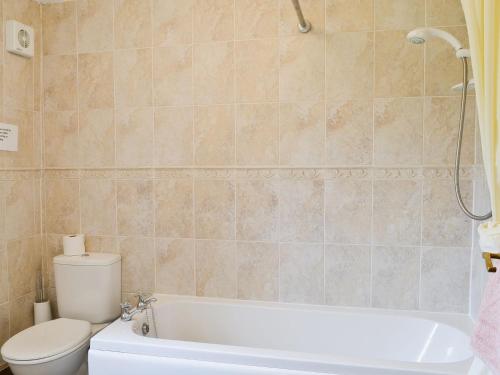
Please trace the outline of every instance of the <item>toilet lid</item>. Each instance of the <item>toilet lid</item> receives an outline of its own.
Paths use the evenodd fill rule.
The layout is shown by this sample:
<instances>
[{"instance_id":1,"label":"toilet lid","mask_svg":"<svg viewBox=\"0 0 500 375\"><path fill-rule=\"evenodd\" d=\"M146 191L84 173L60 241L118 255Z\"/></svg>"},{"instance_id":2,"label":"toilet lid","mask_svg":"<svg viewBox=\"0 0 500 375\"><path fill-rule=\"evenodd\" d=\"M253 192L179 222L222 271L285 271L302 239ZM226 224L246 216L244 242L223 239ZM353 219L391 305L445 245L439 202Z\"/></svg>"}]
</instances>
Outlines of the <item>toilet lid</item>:
<instances>
[{"instance_id":1,"label":"toilet lid","mask_svg":"<svg viewBox=\"0 0 500 375\"><path fill-rule=\"evenodd\" d=\"M90 337L91 333L91 327L90 322L77 320L61 318L36 325L22 331L11 338L5 343L1 349L1 355L5 360L24 361L29 361L51 357L71 350L77 347Z\"/></svg>"}]
</instances>

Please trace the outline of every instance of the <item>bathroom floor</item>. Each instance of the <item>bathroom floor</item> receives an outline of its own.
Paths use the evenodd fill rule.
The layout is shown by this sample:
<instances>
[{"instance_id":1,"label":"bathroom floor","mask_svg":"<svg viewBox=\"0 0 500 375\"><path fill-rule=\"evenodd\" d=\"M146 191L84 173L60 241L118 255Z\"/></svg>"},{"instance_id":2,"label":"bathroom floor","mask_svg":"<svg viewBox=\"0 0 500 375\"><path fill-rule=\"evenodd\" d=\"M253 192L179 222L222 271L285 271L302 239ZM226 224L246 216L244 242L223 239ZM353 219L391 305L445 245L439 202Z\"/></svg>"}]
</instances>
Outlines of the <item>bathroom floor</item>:
<instances>
[{"instance_id":1,"label":"bathroom floor","mask_svg":"<svg viewBox=\"0 0 500 375\"><path fill-rule=\"evenodd\" d=\"M12 373L8 367L7 369L5 369L1 371L0 370L0 375L12 375Z\"/></svg>"}]
</instances>

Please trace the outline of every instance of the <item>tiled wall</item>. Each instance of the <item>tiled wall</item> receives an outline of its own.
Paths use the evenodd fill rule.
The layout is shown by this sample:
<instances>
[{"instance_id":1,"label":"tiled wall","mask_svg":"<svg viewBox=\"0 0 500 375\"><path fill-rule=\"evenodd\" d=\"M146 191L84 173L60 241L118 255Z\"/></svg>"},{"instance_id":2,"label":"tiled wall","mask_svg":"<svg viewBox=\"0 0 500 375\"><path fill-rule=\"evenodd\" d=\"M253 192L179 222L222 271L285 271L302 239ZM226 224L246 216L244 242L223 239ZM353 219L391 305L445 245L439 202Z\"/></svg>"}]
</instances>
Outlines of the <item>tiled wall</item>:
<instances>
[{"instance_id":1,"label":"tiled wall","mask_svg":"<svg viewBox=\"0 0 500 375\"><path fill-rule=\"evenodd\" d=\"M438 40L419 46L409 44L404 36L412 28L425 25L442 27L465 41L466 30L459 0L300 0L305 14L314 26L310 34L299 34L290 0L80 0L43 6L44 78L44 223L47 271L54 255L61 252L61 235L76 232L87 233L87 250L117 252L123 254L123 292L130 293L140 290L207 296L358 306L468 312L472 223L460 213L453 194L452 173L460 99L450 88L461 80L461 67L449 46ZM463 188L468 205L473 201L473 168L475 156L474 105L470 103L463 157Z\"/></svg>"},{"instance_id":2,"label":"tiled wall","mask_svg":"<svg viewBox=\"0 0 500 375\"><path fill-rule=\"evenodd\" d=\"M41 234L41 114L40 110L41 54L41 13L40 6L32 0L1 0L0 8L0 121L19 125L19 152L0 151L0 346L12 335L31 325L33 320L33 307L36 271L41 269L42 241ZM13 19L32 26L35 31L35 58L28 59L8 53L4 47L4 21ZM0 356L0 369L5 365Z\"/></svg>"}]
</instances>

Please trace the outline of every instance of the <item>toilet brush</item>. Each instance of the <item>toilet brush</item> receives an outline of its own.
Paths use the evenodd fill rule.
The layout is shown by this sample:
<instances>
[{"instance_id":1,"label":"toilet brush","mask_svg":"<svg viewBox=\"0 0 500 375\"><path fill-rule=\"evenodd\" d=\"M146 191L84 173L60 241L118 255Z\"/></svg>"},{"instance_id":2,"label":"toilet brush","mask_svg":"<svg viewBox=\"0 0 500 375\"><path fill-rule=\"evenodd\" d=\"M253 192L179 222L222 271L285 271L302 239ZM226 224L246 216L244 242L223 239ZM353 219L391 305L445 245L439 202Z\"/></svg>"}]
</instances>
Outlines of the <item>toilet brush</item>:
<instances>
[{"instance_id":1,"label":"toilet brush","mask_svg":"<svg viewBox=\"0 0 500 375\"><path fill-rule=\"evenodd\" d=\"M44 322L48 321L52 319L50 304L49 300L45 300L44 283L42 272L39 270L37 271L36 288L36 293L34 305L34 321L35 325Z\"/></svg>"}]
</instances>

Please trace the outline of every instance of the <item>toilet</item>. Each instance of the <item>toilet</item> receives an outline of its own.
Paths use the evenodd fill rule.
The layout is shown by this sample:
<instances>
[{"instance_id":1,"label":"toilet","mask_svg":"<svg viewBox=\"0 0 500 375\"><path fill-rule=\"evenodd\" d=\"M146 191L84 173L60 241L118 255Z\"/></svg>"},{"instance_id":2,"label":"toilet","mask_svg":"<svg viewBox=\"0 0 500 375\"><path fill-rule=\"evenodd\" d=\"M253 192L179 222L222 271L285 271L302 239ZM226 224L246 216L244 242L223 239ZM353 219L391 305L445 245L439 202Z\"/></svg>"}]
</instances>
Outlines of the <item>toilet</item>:
<instances>
[{"instance_id":1,"label":"toilet","mask_svg":"<svg viewBox=\"0 0 500 375\"><path fill-rule=\"evenodd\" d=\"M1 348L1 356L9 365L14 375L60 375L85 374L87 355L91 336L97 332L120 315L121 285L121 258L119 254L96 253L86 253L81 256L68 256L60 255L53 258L58 311L60 318L39 324L22 331L9 339Z\"/></svg>"}]
</instances>

